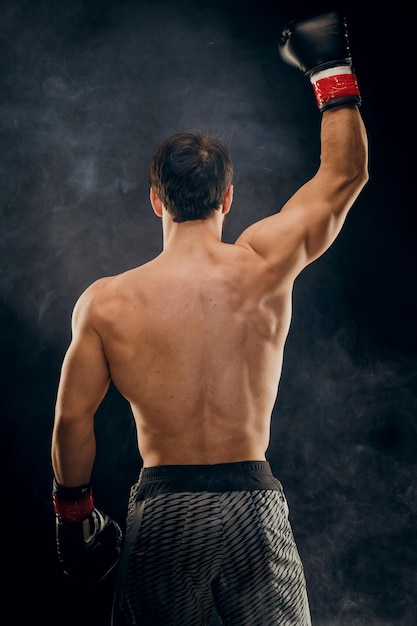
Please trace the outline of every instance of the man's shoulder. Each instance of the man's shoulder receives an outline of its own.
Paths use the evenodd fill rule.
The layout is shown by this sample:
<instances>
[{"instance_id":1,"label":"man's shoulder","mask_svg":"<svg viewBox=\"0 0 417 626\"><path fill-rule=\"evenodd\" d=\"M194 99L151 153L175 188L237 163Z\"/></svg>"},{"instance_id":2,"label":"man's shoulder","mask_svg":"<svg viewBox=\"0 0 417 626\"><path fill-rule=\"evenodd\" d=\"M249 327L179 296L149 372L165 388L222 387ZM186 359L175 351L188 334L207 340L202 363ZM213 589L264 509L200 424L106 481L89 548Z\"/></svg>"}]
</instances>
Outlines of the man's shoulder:
<instances>
[{"instance_id":1,"label":"man's shoulder","mask_svg":"<svg viewBox=\"0 0 417 626\"><path fill-rule=\"evenodd\" d=\"M103 297L111 291L114 286L115 281L117 281L118 275L108 276L101 277L97 279L88 286L81 294L78 300L77 305L84 305L84 306L92 304L97 298Z\"/></svg>"},{"instance_id":2,"label":"man's shoulder","mask_svg":"<svg viewBox=\"0 0 417 626\"><path fill-rule=\"evenodd\" d=\"M75 324L84 324L99 331L99 335L106 328L108 324L120 319L130 307L130 302L132 295L133 287L139 280L137 272L133 269L123 273L102 277L96 280L87 287L80 295L75 305L73 313L73 319Z\"/></svg>"},{"instance_id":3,"label":"man's shoulder","mask_svg":"<svg viewBox=\"0 0 417 626\"><path fill-rule=\"evenodd\" d=\"M147 264L146 264L123 271L117 274L100 277L90 284L81 295L81 298L88 300L104 297L108 297L112 294L116 295L118 293L121 295L124 291L128 291L131 285L138 282L145 273Z\"/></svg>"},{"instance_id":4,"label":"man's shoulder","mask_svg":"<svg viewBox=\"0 0 417 626\"><path fill-rule=\"evenodd\" d=\"M131 293L132 287L140 282L141 271L142 267L140 266L135 268L127 270L118 274L101 277L92 282L81 294L76 302L75 309L83 310L92 314L96 311L107 309L109 305L114 305L116 302L121 301Z\"/></svg>"}]
</instances>

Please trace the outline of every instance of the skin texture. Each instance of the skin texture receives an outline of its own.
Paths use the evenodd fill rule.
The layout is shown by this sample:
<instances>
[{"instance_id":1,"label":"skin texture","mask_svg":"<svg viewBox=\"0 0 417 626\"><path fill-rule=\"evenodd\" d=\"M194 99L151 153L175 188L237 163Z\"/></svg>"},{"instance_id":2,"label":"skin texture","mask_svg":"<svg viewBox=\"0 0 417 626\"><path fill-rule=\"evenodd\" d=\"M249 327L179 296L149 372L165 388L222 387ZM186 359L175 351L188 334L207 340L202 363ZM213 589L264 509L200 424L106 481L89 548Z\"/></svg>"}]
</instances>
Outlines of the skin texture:
<instances>
[{"instance_id":1,"label":"skin texture","mask_svg":"<svg viewBox=\"0 0 417 626\"><path fill-rule=\"evenodd\" d=\"M150 192L152 208L162 221L164 241L163 252L149 263L119 275L98 280L81 295L74 309L72 325L72 340L64 360L58 392L52 440L52 464L58 482L68 487L89 482L95 457L94 415L106 393L111 380L131 405L136 425L139 450L144 467L171 464L208 464L264 459L269 443L271 413L277 397L284 347L291 321L291 303L294 280L304 268L327 250L339 233L348 212L368 180L366 132L358 108L352 105L335 107L324 112L321 121L321 161L316 174L289 199L279 212L253 224L241 234L234 245L222 243L221 238L224 217L232 206L233 186L228 189L221 206L209 220L174 223L153 188Z\"/></svg>"}]
</instances>

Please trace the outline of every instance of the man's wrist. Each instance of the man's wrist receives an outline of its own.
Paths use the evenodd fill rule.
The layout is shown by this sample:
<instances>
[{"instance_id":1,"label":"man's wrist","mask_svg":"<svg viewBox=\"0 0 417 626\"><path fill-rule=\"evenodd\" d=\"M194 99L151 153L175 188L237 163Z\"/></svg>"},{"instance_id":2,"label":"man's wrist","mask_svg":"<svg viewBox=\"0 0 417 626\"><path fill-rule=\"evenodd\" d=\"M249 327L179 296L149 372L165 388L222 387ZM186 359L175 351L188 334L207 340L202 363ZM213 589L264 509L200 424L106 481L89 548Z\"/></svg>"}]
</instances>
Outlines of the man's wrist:
<instances>
[{"instance_id":1,"label":"man's wrist","mask_svg":"<svg viewBox=\"0 0 417 626\"><path fill-rule=\"evenodd\" d=\"M61 520L67 522L74 522L81 521L90 515L94 507L91 484L86 484L75 487L66 487L59 484L54 477L53 486L52 497L55 514Z\"/></svg>"}]
</instances>

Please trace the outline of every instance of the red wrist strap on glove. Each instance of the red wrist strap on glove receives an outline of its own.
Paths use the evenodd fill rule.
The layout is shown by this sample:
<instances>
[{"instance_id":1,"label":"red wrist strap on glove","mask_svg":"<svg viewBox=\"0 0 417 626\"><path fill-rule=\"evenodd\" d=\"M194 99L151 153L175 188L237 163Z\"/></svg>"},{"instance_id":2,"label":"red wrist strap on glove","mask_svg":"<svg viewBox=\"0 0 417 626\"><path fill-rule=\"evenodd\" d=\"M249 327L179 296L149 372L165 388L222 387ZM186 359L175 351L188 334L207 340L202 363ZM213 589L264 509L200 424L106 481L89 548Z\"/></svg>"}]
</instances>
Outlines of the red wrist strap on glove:
<instances>
[{"instance_id":1,"label":"red wrist strap on glove","mask_svg":"<svg viewBox=\"0 0 417 626\"><path fill-rule=\"evenodd\" d=\"M76 522L81 521L90 515L94 507L91 485L85 485L73 488L69 488L59 485L55 481L52 496L54 510L57 517L61 520L67 522Z\"/></svg>"},{"instance_id":2,"label":"red wrist strap on glove","mask_svg":"<svg viewBox=\"0 0 417 626\"><path fill-rule=\"evenodd\" d=\"M356 76L348 66L339 66L320 71L309 77L313 87L318 107L322 111L331 106L336 106L337 104L350 101L359 105L361 101L359 88Z\"/></svg>"}]
</instances>

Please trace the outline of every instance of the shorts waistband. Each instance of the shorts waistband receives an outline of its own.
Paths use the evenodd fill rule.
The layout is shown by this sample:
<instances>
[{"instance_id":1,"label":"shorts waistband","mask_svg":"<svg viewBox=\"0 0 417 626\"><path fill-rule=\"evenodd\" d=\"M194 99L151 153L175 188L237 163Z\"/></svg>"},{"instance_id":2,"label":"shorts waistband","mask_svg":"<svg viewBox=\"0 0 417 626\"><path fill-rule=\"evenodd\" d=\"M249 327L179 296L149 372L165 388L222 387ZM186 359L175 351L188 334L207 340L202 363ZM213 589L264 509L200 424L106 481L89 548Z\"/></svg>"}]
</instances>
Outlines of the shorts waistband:
<instances>
[{"instance_id":1,"label":"shorts waistband","mask_svg":"<svg viewBox=\"0 0 417 626\"><path fill-rule=\"evenodd\" d=\"M174 480L189 477L191 472L194 476L203 476L212 478L230 476L272 475L270 463L266 461L245 461L243 462L236 462L216 464L184 465L167 465L141 468L140 476L141 482L147 482L157 480Z\"/></svg>"},{"instance_id":2,"label":"shorts waistband","mask_svg":"<svg viewBox=\"0 0 417 626\"><path fill-rule=\"evenodd\" d=\"M141 468L137 488L137 501L142 499L163 493L182 492L215 492L265 490L265 489L282 490L282 485L274 476L268 461L246 461L206 465L169 465Z\"/></svg>"}]
</instances>

